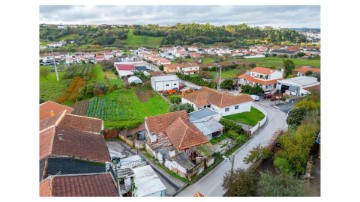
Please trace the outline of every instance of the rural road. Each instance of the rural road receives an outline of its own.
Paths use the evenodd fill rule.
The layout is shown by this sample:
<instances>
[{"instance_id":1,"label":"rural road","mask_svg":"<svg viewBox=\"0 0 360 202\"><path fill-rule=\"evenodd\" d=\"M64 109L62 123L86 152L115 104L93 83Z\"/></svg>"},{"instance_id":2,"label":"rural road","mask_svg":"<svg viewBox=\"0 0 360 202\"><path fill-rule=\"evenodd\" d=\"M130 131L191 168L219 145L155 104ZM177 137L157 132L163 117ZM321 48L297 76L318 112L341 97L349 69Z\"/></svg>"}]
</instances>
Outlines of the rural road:
<instances>
[{"instance_id":1,"label":"rural road","mask_svg":"<svg viewBox=\"0 0 360 202\"><path fill-rule=\"evenodd\" d=\"M242 168L247 169L251 164L245 164L242 160L246 157L250 150L258 145L267 145L271 139L272 135L278 130L281 129L286 130L288 126L286 122L286 114L282 111L278 109L271 106L271 102L267 100L262 100L253 104L263 108L268 114L268 123L256 132L254 136L244 145L236 151L234 166L234 169L238 168ZM194 195L198 191L206 196L223 196L226 191L222 187L223 175L224 177L225 173L231 169L231 164L230 160L226 159L220 164L212 171L200 180L186 188L175 196L180 197L190 197Z\"/></svg>"}]
</instances>

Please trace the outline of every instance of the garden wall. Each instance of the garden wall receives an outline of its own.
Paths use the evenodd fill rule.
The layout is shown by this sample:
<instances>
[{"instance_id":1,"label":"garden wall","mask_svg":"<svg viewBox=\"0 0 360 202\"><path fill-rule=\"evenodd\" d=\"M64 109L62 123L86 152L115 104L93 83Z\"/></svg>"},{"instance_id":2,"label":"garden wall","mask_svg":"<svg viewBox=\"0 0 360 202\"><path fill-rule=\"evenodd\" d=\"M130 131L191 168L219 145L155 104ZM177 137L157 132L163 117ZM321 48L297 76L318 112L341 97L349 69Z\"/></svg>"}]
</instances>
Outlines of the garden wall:
<instances>
[{"instance_id":1,"label":"garden wall","mask_svg":"<svg viewBox=\"0 0 360 202\"><path fill-rule=\"evenodd\" d=\"M267 112L261 107L254 103L252 103L252 106L257 109L265 115L265 116L260 122L259 121L257 125L250 129L250 134L253 134L255 132L266 123L267 117Z\"/></svg>"}]
</instances>

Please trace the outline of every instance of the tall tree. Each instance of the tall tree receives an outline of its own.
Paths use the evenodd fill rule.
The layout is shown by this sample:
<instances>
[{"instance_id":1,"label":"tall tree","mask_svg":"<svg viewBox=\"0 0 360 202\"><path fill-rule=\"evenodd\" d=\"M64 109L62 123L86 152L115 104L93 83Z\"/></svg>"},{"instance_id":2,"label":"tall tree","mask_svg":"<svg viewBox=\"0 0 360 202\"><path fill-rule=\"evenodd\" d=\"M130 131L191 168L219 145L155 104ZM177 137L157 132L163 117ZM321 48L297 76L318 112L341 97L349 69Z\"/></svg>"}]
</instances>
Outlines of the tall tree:
<instances>
[{"instance_id":1,"label":"tall tree","mask_svg":"<svg viewBox=\"0 0 360 202\"><path fill-rule=\"evenodd\" d=\"M222 89L226 89L230 90L232 88L233 84L233 80L229 79L225 80L220 84L220 86Z\"/></svg>"},{"instance_id":2,"label":"tall tree","mask_svg":"<svg viewBox=\"0 0 360 202\"><path fill-rule=\"evenodd\" d=\"M258 175L251 169L247 170L243 169L235 169L232 174L231 171L230 171L226 173L223 179L223 183L222 185L225 190L227 190L226 196L255 196L258 179Z\"/></svg>"},{"instance_id":3,"label":"tall tree","mask_svg":"<svg viewBox=\"0 0 360 202\"><path fill-rule=\"evenodd\" d=\"M293 176L289 174L280 174L272 175L268 170L267 172L263 172L260 174L260 178L258 184L258 196L305 196L306 190L306 185L304 180L298 179L297 179Z\"/></svg>"},{"instance_id":4,"label":"tall tree","mask_svg":"<svg viewBox=\"0 0 360 202\"><path fill-rule=\"evenodd\" d=\"M285 59L287 60L283 60L283 64L284 68L285 77L287 77L292 74L294 69L295 69L295 65L293 61L289 59Z\"/></svg>"}]
</instances>

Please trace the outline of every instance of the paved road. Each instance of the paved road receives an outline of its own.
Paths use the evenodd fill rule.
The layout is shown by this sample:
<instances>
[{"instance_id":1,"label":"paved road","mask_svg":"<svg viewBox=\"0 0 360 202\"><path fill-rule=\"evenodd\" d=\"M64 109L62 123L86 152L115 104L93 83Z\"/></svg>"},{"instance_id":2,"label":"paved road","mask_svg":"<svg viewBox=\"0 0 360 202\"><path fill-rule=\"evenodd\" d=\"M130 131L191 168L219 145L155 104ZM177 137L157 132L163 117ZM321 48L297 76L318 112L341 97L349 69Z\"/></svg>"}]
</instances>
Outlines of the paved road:
<instances>
[{"instance_id":1,"label":"paved road","mask_svg":"<svg viewBox=\"0 0 360 202\"><path fill-rule=\"evenodd\" d=\"M272 106L270 101L262 100L256 103L256 104L264 109L268 114L268 123L256 132L252 139L250 140L238 150L235 157L234 168L242 168L247 169L250 165L243 163L244 156L245 158L250 150L259 144L263 145L267 145L275 131L279 129L287 129L286 118L286 114L280 110ZM214 170L208 174L203 178L194 184L193 184L182 191L176 196L193 196L195 192L199 191L206 196L223 196L225 193L221 185L222 183L224 174L231 169L231 162L226 159L220 164Z\"/></svg>"}]
</instances>

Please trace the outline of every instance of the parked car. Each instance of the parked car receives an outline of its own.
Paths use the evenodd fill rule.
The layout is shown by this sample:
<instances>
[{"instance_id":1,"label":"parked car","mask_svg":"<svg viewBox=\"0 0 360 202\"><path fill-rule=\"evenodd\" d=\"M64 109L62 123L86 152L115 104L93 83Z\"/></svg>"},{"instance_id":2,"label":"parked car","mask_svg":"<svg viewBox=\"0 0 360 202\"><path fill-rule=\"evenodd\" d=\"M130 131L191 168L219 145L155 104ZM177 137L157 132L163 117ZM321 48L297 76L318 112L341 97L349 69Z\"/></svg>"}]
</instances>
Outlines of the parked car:
<instances>
[{"instance_id":1,"label":"parked car","mask_svg":"<svg viewBox=\"0 0 360 202\"><path fill-rule=\"evenodd\" d=\"M263 98L266 99L271 99L272 98L272 94L271 93L268 93L264 94Z\"/></svg>"},{"instance_id":2,"label":"parked car","mask_svg":"<svg viewBox=\"0 0 360 202\"><path fill-rule=\"evenodd\" d=\"M257 95L250 95L254 100L255 101L259 101L259 96Z\"/></svg>"}]
</instances>

